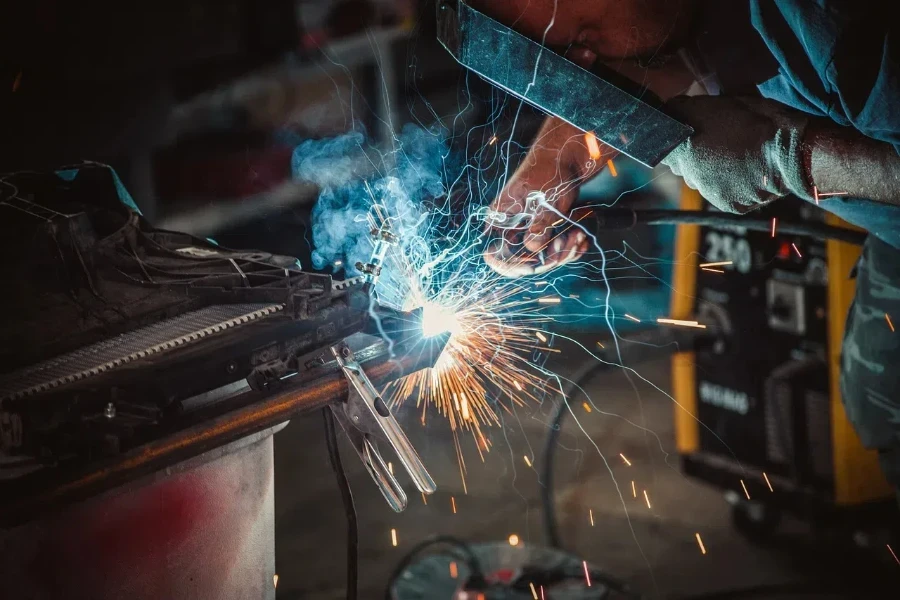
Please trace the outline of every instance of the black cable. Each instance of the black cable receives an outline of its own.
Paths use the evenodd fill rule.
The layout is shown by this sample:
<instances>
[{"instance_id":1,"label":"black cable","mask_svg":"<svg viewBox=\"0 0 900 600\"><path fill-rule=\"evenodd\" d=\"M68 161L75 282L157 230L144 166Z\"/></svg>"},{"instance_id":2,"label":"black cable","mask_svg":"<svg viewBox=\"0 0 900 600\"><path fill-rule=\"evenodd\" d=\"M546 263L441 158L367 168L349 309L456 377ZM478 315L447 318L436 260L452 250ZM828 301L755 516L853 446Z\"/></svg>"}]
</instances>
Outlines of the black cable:
<instances>
[{"instance_id":1,"label":"black cable","mask_svg":"<svg viewBox=\"0 0 900 600\"><path fill-rule=\"evenodd\" d=\"M385 600L392 600L391 593L394 582L422 551L431 546L443 544L448 545L460 551L462 555L462 559L470 569L469 584L484 584L484 578L480 564L470 545L462 540L451 535L437 535L428 538L417 544L402 558L389 577L385 594Z\"/></svg>"},{"instance_id":2,"label":"black cable","mask_svg":"<svg viewBox=\"0 0 900 600\"><path fill-rule=\"evenodd\" d=\"M571 219L590 229L591 225L585 220L585 213L590 211L598 229L602 230L629 229L638 224L655 225L690 224L714 227L737 227L755 231L772 231L772 221L768 219L760 219L738 214L718 212L660 209L643 209L639 210L618 208L600 209L581 207L574 210ZM864 232L820 223L800 223L778 220L776 224L776 231L780 233L823 239L833 239L861 246L868 234Z\"/></svg>"},{"instance_id":3,"label":"black cable","mask_svg":"<svg viewBox=\"0 0 900 600\"><path fill-rule=\"evenodd\" d=\"M325 434L329 460L336 477L340 491L347 522L347 573L346 596L347 600L356 600L358 591L358 531L357 516L351 489L341 459L336 434L333 415L329 406L322 409L325 425Z\"/></svg>"}]
</instances>

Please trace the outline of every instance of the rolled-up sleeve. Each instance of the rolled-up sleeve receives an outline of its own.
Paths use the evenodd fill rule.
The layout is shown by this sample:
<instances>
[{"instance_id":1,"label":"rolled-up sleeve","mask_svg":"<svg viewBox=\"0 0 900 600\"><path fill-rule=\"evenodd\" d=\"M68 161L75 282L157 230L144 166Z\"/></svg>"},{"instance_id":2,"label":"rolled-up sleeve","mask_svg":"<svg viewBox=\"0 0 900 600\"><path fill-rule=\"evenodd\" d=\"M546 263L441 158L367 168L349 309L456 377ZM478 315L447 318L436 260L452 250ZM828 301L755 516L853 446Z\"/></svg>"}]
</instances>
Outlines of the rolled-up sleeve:
<instances>
[{"instance_id":1,"label":"rolled-up sleeve","mask_svg":"<svg viewBox=\"0 0 900 600\"><path fill-rule=\"evenodd\" d=\"M900 152L900 10L894 3L874 0L751 0L751 16L753 24L779 63L779 74L758 86L763 95L813 115L829 117L837 123L854 128L868 137L890 143Z\"/></svg>"}]
</instances>

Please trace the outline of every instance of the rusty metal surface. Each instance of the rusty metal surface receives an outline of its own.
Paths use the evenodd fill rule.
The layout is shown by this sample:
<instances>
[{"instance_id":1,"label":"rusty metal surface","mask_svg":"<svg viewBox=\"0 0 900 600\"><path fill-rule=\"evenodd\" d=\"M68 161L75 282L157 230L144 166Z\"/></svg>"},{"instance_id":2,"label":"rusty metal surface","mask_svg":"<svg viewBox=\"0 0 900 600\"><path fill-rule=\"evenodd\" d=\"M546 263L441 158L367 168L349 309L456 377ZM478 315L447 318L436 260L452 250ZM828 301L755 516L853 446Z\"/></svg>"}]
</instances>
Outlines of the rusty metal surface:
<instances>
[{"instance_id":1,"label":"rusty metal surface","mask_svg":"<svg viewBox=\"0 0 900 600\"><path fill-rule=\"evenodd\" d=\"M23 525L0 532L0 578L3 582L0 598L92 600L220 599L247 598L273 600L275 595L273 438L271 429L237 443L157 473Z\"/></svg>"},{"instance_id":2,"label":"rusty metal surface","mask_svg":"<svg viewBox=\"0 0 900 600\"><path fill-rule=\"evenodd\" d=\"M171 465L286 421L297 414L323 407L329 403L345 398L348 391L348 381L335 362L331 362L306 375L297 375L290 388L267 397L255 392L248 392L239 398L239 406L228 412L199 422L159 440L141 446L114 458L95 464L88 470L61 473L53 469L46 469L20 481L0 495L0 527L12 526L34 518L44 512L100 493ZM440 349L422 350L390 357L383 342L357 352L357 357L364 365L368 376L377 384L432 365Z\"/></svg>"}]
</instances>

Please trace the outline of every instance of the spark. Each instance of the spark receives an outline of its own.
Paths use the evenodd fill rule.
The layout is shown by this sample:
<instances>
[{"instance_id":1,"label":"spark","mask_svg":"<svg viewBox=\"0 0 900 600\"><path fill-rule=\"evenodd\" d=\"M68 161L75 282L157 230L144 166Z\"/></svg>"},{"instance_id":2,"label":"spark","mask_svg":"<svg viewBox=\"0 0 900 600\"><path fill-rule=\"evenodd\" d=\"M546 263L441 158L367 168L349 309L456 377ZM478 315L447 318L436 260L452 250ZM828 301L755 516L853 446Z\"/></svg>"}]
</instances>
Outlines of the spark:
<instances>
[{"instance_id":1,"label":"spark","mask_svg":"<svg viewBox=\"0 0 900 600\"><path fill-rule=\"evenodd\" d=\"M648 509L652 510L652 507L649 498L647 490L643 490L643 494L645 498L646 503L648 507Z\"/></svg>"},{"instance_id":2,"label":"spark","mask_svg":"<svg viewBox=\"0 0 900 600\"><path fill-rule=\"evenodd\" d=\"M772 217L771 228L771 237L774 238L776 234L777 218Z\"/></svg>"},{"instance_id":3,"label":"spark","mask_svg":"<svg viewBox=\"0 0 900 600\"><path fill-rule=\"evenodd\" d=\"M599 341L597 341L596 344L598 346L602 349L605 349L605 346Z\"/></svg>"},{"instance_id":4,"label":"spark","mask_svg":"<svg viewBox=\"0 0 900 600\"><path fill-rule=\"evenodd\" d=\"M816 185L813 185L813 194L816 205L819 205L820 196Z\"/></svg>"},{"instance_id":5,"label":"spark","mask_svg":"<svg viewBox=\"0 0 900 600\"><path fill-rule=\"evenodd\" d=\"M711 272L720 274L724 274L726 272L722 269L720 269L704 267L700 269L707 272Z\"/></svg>"},{"instance_id":6,"label":"spark","mask_svg":"<svg viewBox=\"0 0 900 600\"><path fill-rule=\"evenodd\" d=\"M535 287L536 286L543 286L548 284L548 282L546 281L538 281L534 282Z\"/></svg>"},{"instance_id":7,"label":"spark","mask_svg":"<svg viewBox=\"0 0 900 600\"><path fill-rule=\"evenodd\" d=\"M889 315L890 314L885 313L885 317L886 321L890 328L892 332L895 332L895 328Z\"/></svg>"},{"instance_id":8,"label":"spark","mask_svg":"<svg viewBox=\"0 0 900 600\"><path fill-rule=\"evenodd\" d=\"M537 302L543 304L558 304L561 302L561 298L557 297L544 297L537 299Z\"/></svg>"},{"instance_id":9,"label":"spark","mask_svg":"<svg viewBox=\"0 0 900 600\"><path fill-rule=\"evenodd\" d=\"M635 481L632 480L631 483L633 495L634 498L637 498Z\"/></svg>"},{"instance_id":10,"label":"spark","mask_svg":"<svg viewBox=\"0 0 900 600\"><path fill-rule=\"evenodd\" d=\"M791 244L798 257L802 258L802 255L799 250L795 243L793 243Z\"/></svg>"},{"instance_id":11,"label":"spark","mask_svg":"<svg viewBox=\"0 0 900 600\"><path fill-rule=\"evenodd\" d=\"M639 323L642 321L641 320L631 315L626 313L625 315L624 313L624 317L635 322Z\"/></svg>"},{"instance_id":12,"label":"spark","mask_svg":"<svg viewBox=\"0 0 900 600\"><path fill-rule=\"evenodd\" d=\"M612 159L608 159L607 164L608 168L612 177L617 177L618 174L614 163Z\"/></svg>"},{"instance_id":13,"label":"spark","mask_svg":"<svg viewBox=\"0 0 900 600\"><path fill-rule=\"evenodd\" d=\"M770 492L774 492L774 490L765 472L762 473L762 474L765 481L770 491Z\"/></svg>"},{"instance_id":14,"label":"spark","mask_svg":"<svg viewBox=\"0 0 900 600\"><path fill-rule=\"evenodd\" d=\"M496 143L497 141L497 136L495 135L493 136L492 136L489 142L489 145L492 145Z\"/></svg>"},{"instance_id":15,"label":"spark","mask_svg":"<svg viewBox=\"0 0 900 600\"><path fill-rule=\"evenodd\" d=\"M583 402L583 407L587 413L591 413L592 411L590 404L586 401Z\"/></svg>"},{"instance_id":16,"label":"spark","mask_svg":"<svg viewBox=\"0 0 900 600\"><path fill-rule=\"evenodd\" d=\"M519 391L523 391L523 389L519 383L518 381L514 380L513 383L515 388Z\"/></svg>"},{"instance_id":17,"label":"spark","mask_svg":"<svg viewBox=\"0 0 900 600\"><path fill-rule=\"evenodd\" d=\"M733 261L721 261L719 262L702 263L698 266L701 268L718 267L725 266L729 266L733 264Z\"/></svg>"},{"instance_id":18,"label":"spark","mask_svg":"<svg viewBox=\"0 0 900 600\"><path fill-rule=\"evenodd\" d=\"M699 328L704 329L707 327L701 324L696 321L682 320L663 318L658 318L656 323L664 324L668 324L681 326Z\"/></svg>"},{"instance_id":19,"label":"spark","mask_svg":"<svg viewBox=\"0 0 900 600\"><path fill-rule=\"evenodd\" d=\"M333 263L335 267L340 267L343 265L343 261L341 260L337 260Z\"/></svg>"},{"instance_id":20,"label":"spark","mask_svg":"<svg viewBox=\"0 0 900 600\"><path fill-rule=\"evenodd\" d=\"M539 598L537 591L534 586L533 582L529 582L529 586L533 597L533 600L538 600Z\"/></svg>"},{"instance_id":21,"label":"spark","mask_svg":"<svg viewBox=\"0 0 900 600\"><path fill-rule=\"evenodd\" d=\"M470 414L468 405L468 401L464 393L462 396L461 409L461 415L464 421L468 421L470 418Z\"/></svg>"},{"instance_id":22,"label":"spark","mask_svg":"<svg viewBox=\"0 0 900 600\"><path fill-rule=\"evenodd\" d=\"M540 588L541 600L545 600L545 597L544 590L543 586L540 586Z\"/></svg>"},{"instance_id":23,"label":"spark","mask_svg":"<svg viewBox=\"0 0 900 600\"><path fill-rule=\"evenodd\" d=\"M392 544L395 548L398 544L398 542L396 529L391 529L391 536Z\"/></svg>"},{"instance_id":24,"label":"spark","mask_svg":"<svg viewBox=\"0 0 900 600\"><path fill-rule=\"evenodd\" d=\"M587 560L583 560L583 568L585 576L586 582L587 587L591 587L591 582L588 567L586 561Z\"/></svg>"},{"instance_id":25,"label":"spark","mask_svg":"<svg viewBox=\"0 0 900 600\"><path fill-rule=\"evenodd\" d=\"M900 565L900 561L894 551L891 547L890 544L886 544L887 548L893 557L896 562Z\"/></svg>"},{"instance_id":26,"label":"spark","mask_svg":"<svg viewBox=\"0 0 900 600\"><path fill-rule=\"evenodd\" d=\"M455 498L454 496L451 496L451 502L452 510L453 514L457 514L457 509L456 505Z\"/></svg>"},{"instance_id":27,"label":"spark","mask_svg":"<svg viewBox=\"0 0 900 600\"><path fill-rule=\"evenodd\" d=\"M596 136L591 132L585 132L584 137L590 156L592 160L596 160L600 158L602 154Z\"/></svg>"},{"instance_id":28,"label":"spark","mask_svg":"<svg viewBox=\"0 0 900 600\"><path fill-rule=\"evenodd\" d=\"M427 499L425 494L424 491L421 495L423 502L423 504L427 506Z\"/></svg>"},{"instance_id":29,"label":"spark","mask_svg":"<svg viewBox=\"0 0 900 600\"><path fill-rule=\"evenodd\" d=\"M453 579L457 579L458 575L458 567L456 562L455 561L451 561L449 566L449 570L450 574Z\"/></svg>"},{"instance_id":30,"label":"spark","mask_svg":"<svg viewBox=\"0 0 900 600\"><path fill-rule=\"evenodd\" d=\"M273 587L277 589L279 578L278 574L277 573L273 575Z\"/></svg>"},{"instance_id":31,"label":"spark","mask_svg":"<svg viewBox=\"0 0 900 600\"><path fill-rule=\"evenodd\" d=\"M393 475L394 472L393 471L392 462L389 461L388 464L388 468L390 473Z\"/></svg>"},{"instance_id":32,"label":"spark","mask_svg":"<svg viewBox=\"0 0 900 600\"><path fill-rule=\"evenodd\" d=\"M743 479L741 479L740 482L742 486L745 495L748 500L752 499L751 498L748 490Z\"/></svg>"},{"instance_id":33,"label":"spark","mask_svg":"<svg viewBox=\"0 0 900 600\"><path fill-rule=\"evenodd\" d=\"M695 533L695 536L698 544L700 548L702 554L705 555L707 552L700 535L699 533Z\"/></svg>"},{"instance_id":34,"label":"spark","mask_svg":"<svg viewBox=\"0 0 900 600\"><path fill-rule=\"evenodd\" d=\"M820 193L818 194L820 198L824 198L838 196L850 196L849 192L829 192L825 193Z\"/></svg>"},{"instance_id":35,"label":"spark","mask_svg":"<svg viewBox=\"0 0 900 600\"><path fill-rule=\"evenodd\" d=\"M512 546L516 546L519 545L520 541L519 536L516 534L511 534L508 539L508 543Z\"/></svg>"},{"instance_id":36,"label":"spark","mask_svg":"<svg viewBox=\"0 0 900 600\"><path fill-rule=\"evenodd\" d=\"M620 453L619 455L623 460L628 467L632 466L632 463L623 455L625 454Z\"/></svg>"},{"instance_id":37,"label":"spark","mask_svg":"<svg viewBox=\"0 0 900 600\"><path fill-rule=\"evenodd\" d=\"M528 456L526 455L523 457L526 464L529 468L532 467L532 463Z\"/></svg>"},{"instance_id":38,"label":"spark","mask_svg":"<svg viewBox=\"0 0 900 600\"><path fill-rule=\"evenodd\" d=\"M592 528L594 525L594 517L593 519L592 509L589 509L589 517Z\"/></svg>"},{"instance_id":39,"label":"spark","mask_svg":"<svg viewBox=\"0 0 900 600\"><path fill-rule=\"evenodd\" d=\"M544 334L539 331L534 333L536 334L535 335L541 342L545 343L549 340L548 339Z\"/></svg>"}]
</instances>

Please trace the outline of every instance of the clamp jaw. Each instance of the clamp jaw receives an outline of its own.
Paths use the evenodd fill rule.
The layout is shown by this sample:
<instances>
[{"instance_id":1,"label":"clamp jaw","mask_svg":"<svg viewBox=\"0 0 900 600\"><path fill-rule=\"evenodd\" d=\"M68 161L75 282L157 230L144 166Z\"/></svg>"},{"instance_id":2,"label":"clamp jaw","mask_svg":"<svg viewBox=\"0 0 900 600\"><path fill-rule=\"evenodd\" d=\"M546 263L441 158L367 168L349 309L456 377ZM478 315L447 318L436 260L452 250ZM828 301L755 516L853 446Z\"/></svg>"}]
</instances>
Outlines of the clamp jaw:
<instances>
[{"instance_id":1,"label":"clamp jaw","mask_svg":"<svg viewBox=\"0 0 900 600\"><path fill-rule=\"evenodd\" d=\"M407 507L407 496L383 459L376 444L376 436L388 442L420 492L424 494L431 494L436 490L436 486L416 451L346 343L341 343L330 348L331 352L350 384L347 400L330 406L334 416L346 433L361 460L393 510L400 512Z\"/></svg>"}]
</instances>

